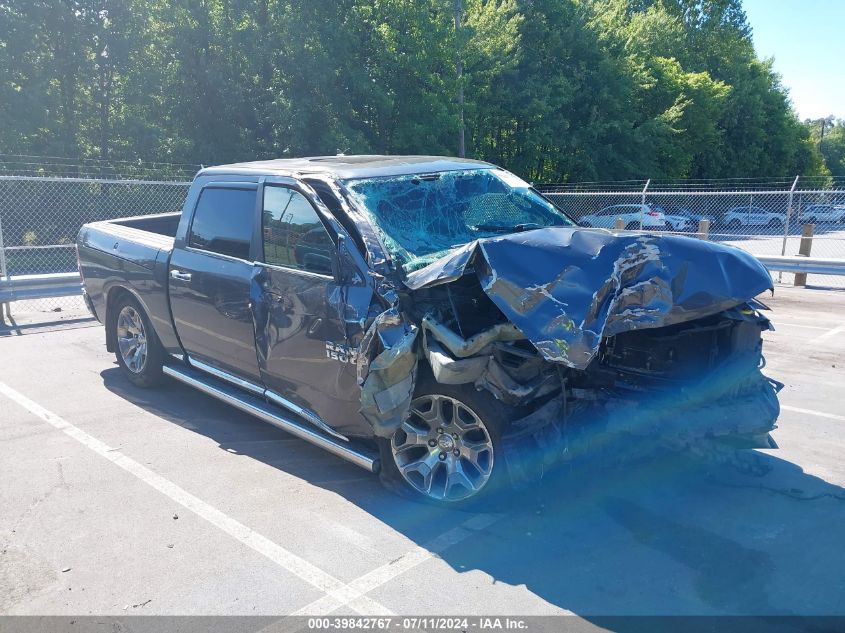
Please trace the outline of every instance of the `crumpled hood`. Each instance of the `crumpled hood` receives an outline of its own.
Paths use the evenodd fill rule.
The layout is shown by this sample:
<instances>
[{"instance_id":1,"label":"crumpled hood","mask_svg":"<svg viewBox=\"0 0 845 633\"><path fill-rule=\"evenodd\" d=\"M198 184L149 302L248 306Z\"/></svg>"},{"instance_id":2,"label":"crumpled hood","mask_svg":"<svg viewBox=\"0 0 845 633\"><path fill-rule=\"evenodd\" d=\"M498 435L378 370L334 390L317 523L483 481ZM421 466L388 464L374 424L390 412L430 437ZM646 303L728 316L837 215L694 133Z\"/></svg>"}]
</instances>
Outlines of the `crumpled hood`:
<instances>
[{"instance_id":1,"label":"crumpled hood","mask_svg":"<svg viewBox=\"0 0 845 633\"><path fill-rule=\"evenodd\" d=\"M547 360L583 370L598 352L602 338L631 330L662 327L711 315L743 303L774 286L768 270L746 251L701 240L667 235L621 233L565 227L554 227L476 240L408 276L405 283L412 290L456 280L472 266L485 292L510 321L519 328Z\"/></svg>"}]
</instances>

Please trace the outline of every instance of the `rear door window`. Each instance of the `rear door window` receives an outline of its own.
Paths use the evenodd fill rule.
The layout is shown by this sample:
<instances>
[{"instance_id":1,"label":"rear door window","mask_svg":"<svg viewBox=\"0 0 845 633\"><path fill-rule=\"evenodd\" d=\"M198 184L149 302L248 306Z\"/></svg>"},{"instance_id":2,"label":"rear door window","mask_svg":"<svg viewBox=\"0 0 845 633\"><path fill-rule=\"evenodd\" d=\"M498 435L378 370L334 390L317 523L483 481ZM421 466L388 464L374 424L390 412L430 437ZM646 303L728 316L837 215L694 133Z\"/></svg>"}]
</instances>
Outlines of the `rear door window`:
<instances>
[{"instance_id":1,"label":"rear door window","mask_svg":"<svg viewBox=\"0 0 845 633\"><path fill-rule=\"evenodd\" d=\"M195 211L188 245L194 248L246 260L250 259L250 247L254 223L256 198L257 192L253 189L242 189L215 187L207 187L202 192Z\"/></svg>"}]
</instances>

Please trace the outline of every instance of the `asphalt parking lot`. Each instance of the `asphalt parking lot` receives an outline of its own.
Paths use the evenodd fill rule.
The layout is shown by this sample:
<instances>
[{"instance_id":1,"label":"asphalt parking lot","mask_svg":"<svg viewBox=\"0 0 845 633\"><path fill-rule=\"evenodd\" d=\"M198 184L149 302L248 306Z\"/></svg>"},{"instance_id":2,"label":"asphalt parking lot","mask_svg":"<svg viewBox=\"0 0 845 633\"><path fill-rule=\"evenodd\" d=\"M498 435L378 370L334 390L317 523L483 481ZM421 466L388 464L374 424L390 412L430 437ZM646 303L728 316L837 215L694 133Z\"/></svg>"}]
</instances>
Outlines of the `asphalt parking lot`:
<instances>
[{"instance_id":1,"label":"asphalt parking lot","mask_svg":"<svg viewBox=\"0 0 845 633\"><path fill-rule=\"evenodd\" d=\"M777 450L762 451L768 474L753 477L731 467L668 457L598 472L564 472L489 515L447 512L393 497L372 475L175 382L158 391L139 390L125 380L105 347L102 328L71 311L59 326L36 327L23 321L0 331L0 614L195 614L574 614L584 617L619 614L844 614L845 586L845 291L780 288L769 302L777 330L766 334L767 374L784 383Z\"/></svg>"}]
</instances>

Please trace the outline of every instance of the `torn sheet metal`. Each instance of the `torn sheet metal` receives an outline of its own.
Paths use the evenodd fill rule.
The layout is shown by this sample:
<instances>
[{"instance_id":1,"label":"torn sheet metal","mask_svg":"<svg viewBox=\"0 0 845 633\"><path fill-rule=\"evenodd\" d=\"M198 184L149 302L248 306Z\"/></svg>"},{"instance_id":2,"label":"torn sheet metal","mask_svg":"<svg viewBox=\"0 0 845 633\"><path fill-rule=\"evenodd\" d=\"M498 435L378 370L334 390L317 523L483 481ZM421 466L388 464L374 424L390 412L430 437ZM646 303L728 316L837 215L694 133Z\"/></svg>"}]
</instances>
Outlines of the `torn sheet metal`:
<instances>
[{"instance_id":1,"label":"torn sheet metal","mask_svg":"<svg viewBox=\"0 0 845 633\"><path fill-rule=\"evenodd\" d=\"M742 250L709 242L667 235L646 235L562 227L553 227L477 240L455 250L451 254L407 276L405 284L412 290L453 281L473 269L483 289L514 326L518 327L547 360L578 369L585 369L598 351L602 338L631 330L662 327L715 314L746 302L774 285L768 271L753 256Z\"/></svg>"},{"instance_id":2,"label":"torn sheet metal","mask_svg":"<svg viewBox=\"0 0 845 633\"><path fill-rule=\"evenodd\" d=\"M451 385L473 383L480 378L487 368L490 356L478 356L461 359L453 359L441 345L428 337L424 337L424 351L435 379L438 383Z\"/></svg>"},{"instance_id":3,"label":"torn sheet metal","mask_svg":"<svg viewBox=\"0 0 845 633\"><path fill-rule=\"evenodd\" d=\"M503 341L524 339L523 335L510 324L501 324L488 329L469 339L464 339L429 315L423 319L423 350L435 378L439 383L455 385L473 383L477 389L487 389L500 401L513 405L520 405L559 388L558 376L554 373L543 372L538 363L544 363L538 356L521 368L512 367L508 372L497 359L498 354L495 344Z\"/></svg>"},{"instance_id":4,"label":"torn sheet metal","mask_svg":"<svg viewBox=\"0 0 845 633\"><path fill-rule=\"evenodd\" d=\"M408 319L403 317L397 308L392 308L378 315L364 336L358 353L357 368L358 383L361 388L361 413L372 426L377 436L388 438L392 436L409 409L416 380L417 357L414 346L419 329Z\"/></svg>"},{"instance_id":5,"label":"torn sheet metal","mask_svg":"<svg viewBox=\"0 0 845 633\"><path fill-rule=\"evenodd\" d=\"M459 358L466 358L480 354L492 343L498 341L513 341L525 339L525 335L515 326L510 323L498 324L469 338L465 339L446 326L439 322L431 315L426 315L422 320L422 328L431 333L435 339L447 348L455 356Z\"/></svg>"}]
</instances>

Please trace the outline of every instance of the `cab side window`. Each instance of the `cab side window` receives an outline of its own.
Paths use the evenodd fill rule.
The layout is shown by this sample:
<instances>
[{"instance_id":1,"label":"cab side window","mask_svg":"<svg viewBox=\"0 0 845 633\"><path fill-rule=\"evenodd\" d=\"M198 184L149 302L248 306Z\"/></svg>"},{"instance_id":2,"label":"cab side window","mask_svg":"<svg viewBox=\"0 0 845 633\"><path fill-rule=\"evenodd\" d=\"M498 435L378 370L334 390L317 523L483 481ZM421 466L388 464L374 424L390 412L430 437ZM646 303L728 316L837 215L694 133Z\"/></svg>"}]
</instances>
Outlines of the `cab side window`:
<instances>
[{"instance_id":1,"label":"cab side window","mask_svg":"<svg viewBox=\"0 0 845 633\"><path fill-rule=\"evenodd\" d=\"M333 242L312 205L301 193L289 188L278 186L265 186L264 193L262 229L264 248L264 261L269 264L291 268L327 275L332 273L331 259L334 248Z\"/></svg>"},{"instance_id":2,"label":"cab side window","mask_svg":"<svg viewBox=\"0 0 845 633\"><path fill-rule=\"evenodd\" d=\"M194 214L188 246L195 248L245 260L249 259L251 241L254 223L254 215L257 191L253 189L243 189L208 187L202 191Z\"/></svg>"}]
</instances>

